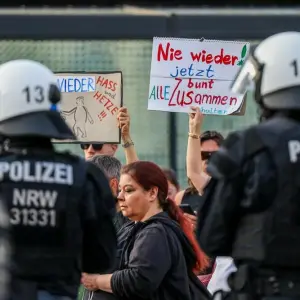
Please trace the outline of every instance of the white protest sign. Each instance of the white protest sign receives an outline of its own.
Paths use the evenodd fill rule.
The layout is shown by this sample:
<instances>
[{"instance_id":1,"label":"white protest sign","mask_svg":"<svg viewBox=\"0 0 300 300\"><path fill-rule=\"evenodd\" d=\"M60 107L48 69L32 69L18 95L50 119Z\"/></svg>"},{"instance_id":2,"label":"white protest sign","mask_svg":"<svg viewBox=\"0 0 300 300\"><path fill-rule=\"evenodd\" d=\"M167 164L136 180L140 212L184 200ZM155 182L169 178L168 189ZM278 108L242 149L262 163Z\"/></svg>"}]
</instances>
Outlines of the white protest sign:
<instances>
[{"instance_id":1,"label":"white protest sign","mask_svg":"<svg viewBox=\"0 0 300 300\"><path fill-rule=\"evenodd\" d=\"M106 143L120 143L120 131L116 124L116 119L119 108L122 106L122 72L110 72L82 73L56 73L57 80L57 84L62 94L62 99L60 107L60 113L72 130L77 138L77 142L69 140L62 143L76 143L81 142L90 143L95 143L99 142ZM62 141L54 141L58 143Z\"/></svg>"},{"instance_id":2,"label":"white protest sign","mask_svg":"<svg viewBox=\"0 0 300 300\"><path fill-rule=\"evenodd\" d=\"M240 68L243 64L247 56L250 49L250 44L246 42L229 41L199 40L175 38L162 38L154 37L153 44L148 103L148 110L154 110L174 112L188 112L190 106L199 106L204 114L223 115L227 115L239 112L244 100L244 95L233 94L230 90L230 86Z\"/></svg>"}]
</instances>

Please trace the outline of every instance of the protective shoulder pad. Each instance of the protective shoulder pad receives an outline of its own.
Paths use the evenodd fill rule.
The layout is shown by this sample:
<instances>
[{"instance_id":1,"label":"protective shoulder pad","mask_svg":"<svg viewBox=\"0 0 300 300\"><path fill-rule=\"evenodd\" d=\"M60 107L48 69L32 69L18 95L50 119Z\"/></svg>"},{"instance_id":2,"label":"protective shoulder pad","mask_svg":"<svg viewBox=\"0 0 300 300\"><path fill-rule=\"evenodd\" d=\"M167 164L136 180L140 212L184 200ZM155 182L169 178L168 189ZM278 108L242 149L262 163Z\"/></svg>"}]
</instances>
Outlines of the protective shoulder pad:
<instances>
[{"instance_id":1,"label":"protective shoulder pad","mask_svg":"<svg viewBox=\"0 0 300 300\"><path fill-rule=\"evenodd\" d=\"M230 178L236 176L240 170L242 158L243 140L241 132L236 132L229 135L220 148L210 159L208 164L207 171L213 178L220 179L225 177Z\"/></svg>"},{"instance_id":2,"label":"protective shoulder pad","mask_svg":"<svg viewBox=\"0 0 300 300\"><path fill-rule=\"evenodd\" d=\"M242 138L242 132L241 132L237 131L239 132L234 132L228 135L228 137L226 138L222 144L222 148L223 147L229 150L233 147L235 146L235 144L239 143Z\"/></svg>"},{"instance_id":3,"label":"protective shoulder pad","mask_svg":"<svg viewBox=\"0 0 300 300\"><path fill-rule=\"evenodd\" d=\"M86 161L82 158L78 156L66 154L60 154L65 158L67 158L68 162L72 163L72 164L74 168L74 187L81 188L83 187L86 181L87 167Z\"/></svg>"},{"instance_id":4,"label":"protective shoulder pad","mask_svg":"<svg viewBox=\"0 0 300 300\"><path fill-rule=\"evenodd\" d=\"M260 134L259 133L259 126L254 126L243 131L235 132L231 134L227 137L219 151L214 154L211 158L207 169L211 176L215 178L219 178L226 177L228 178L237 176L242 170L244 163L248 160L266 147Z\"/></svg>"},{"instance_id":5,"label":"protective shoulder pad","mask_svg":"<svg viewBox=\"0 0 300 300\"><path fill-rule=\"evenodd\" d=\"M253 126L246 130L244 136L244 140L245 154L247 158L249 158L266 148L266 146L261 135L260 136L259 127L257 126Z\"/></svg>"}]
</instances>

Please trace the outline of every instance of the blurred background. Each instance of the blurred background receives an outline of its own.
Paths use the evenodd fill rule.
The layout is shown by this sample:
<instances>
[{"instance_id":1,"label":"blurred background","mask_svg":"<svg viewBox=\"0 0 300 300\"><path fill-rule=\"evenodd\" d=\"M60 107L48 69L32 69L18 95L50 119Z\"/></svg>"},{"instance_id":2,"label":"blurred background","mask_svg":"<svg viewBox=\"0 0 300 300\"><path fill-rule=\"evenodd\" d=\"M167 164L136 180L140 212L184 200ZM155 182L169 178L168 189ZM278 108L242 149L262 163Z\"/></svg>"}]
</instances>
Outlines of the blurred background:
<instances>
[{"instance_id":1,"label":"blurred background","mask_svg":"<svg viewBox=\"0 0 300 300\"><path fill-rule=\"evenodd\" d=\"M152 45L152 36L159 36L229 40L241 40L250 41L253 46L267 36L281 31L300 30L300 11L292 1L284 1L285 8L278 8L283 4L266 1L244 1L242 8L240 1L226 1L226 7L221 7L223 1L206 1L197 6L191 1L128 1L127 5L122 5L121 1L107 1L99 3L88 2L84 5L95 5L84 8L81 4L65 7L68 3L60 3L61 7L53 8L43 1L44 7L36 7L41 3L33 2L25 7L16 7L22 3L0 8L0 63L17 58L24 58L36 60L45 64L55 72L90 71L112 71L121 70L123 74L124 89L123 102L128 108L132 119L131 126L132 136L140 159L151 160L165 167L170 167L176 170L183 187L186 183L185 161L188 127L188 116L184 113L171 113L147 111L147 104ZM231 131L243 128L257 121L257 112L251 91L247 96L246 112L244 116L206 116L204 130L216 130L226 135ZM58 149L68 149L77 154L82 155L79 145L58 145ZM122 146L116 156L125 163Z\"/></svg>"}]
</instances>

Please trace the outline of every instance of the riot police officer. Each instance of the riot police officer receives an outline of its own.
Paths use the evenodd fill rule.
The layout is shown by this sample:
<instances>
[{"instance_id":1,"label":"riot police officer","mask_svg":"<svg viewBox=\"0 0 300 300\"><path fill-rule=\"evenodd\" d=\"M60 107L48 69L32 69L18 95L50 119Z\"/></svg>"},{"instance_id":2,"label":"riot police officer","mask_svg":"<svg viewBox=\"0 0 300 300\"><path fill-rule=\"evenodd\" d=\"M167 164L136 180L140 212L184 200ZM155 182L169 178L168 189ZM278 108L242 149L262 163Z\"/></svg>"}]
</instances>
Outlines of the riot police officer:
<instances>
[{"instance_id":1,"label":"riot police officer","mask_svg":"<svg viewBox=\"0 0 300 300\"><path fill-rule=\"evenodd\" d=\"M112 264L115 256L116 244L116 236L111 216L111 209L115 204L108 182L103 173L96 167L80 158L67 153L56 153L50 139L62 140L75 138L73 133L61 117L58 108L61 96L56 81L55 75L45 66L37 62L25 60L17 60L8 62L0 66L0 134L4 136L3 150L0 156L0 196L5 200L9 211L12 230L12 240L14 249L12 257L13 262L11 286L11 299L76 299L82 271L92 273L106 271Z\"/></svg>"},{"instance_id":2,"label":"riot police officer","mask_svg":"<svg viewBox=\"0 0 300 300\"><path fill-rule=\"evenodd\" d=\"M7 300L8 298L9 287L10 275L10 264L11 250L9 232L9 217L6 209L4 204L0 199L0 300Z\"/></svg>"},{"instance_id":3,"label":"riot police officer","mask_svg":"<svg viewBox=\"0 0 300 300\"><path fill-rule=\"evenodd\" d=\"M287 299L300 299L300 126L300 32L287 32L274 35L261 42L242 66L232 86L233 93L244 93L251 82L255 85L255 99L261 111L261 123L244 130L230 134L218 152L212 156L207 169L212 179L205 193L207 206L206 211L199 224L198 233L199 241L204 251L213 256L232 256L237 267L237 272L231 275L228 281L231 288L229 299L276 299L280 297Z\"/></svg>"}]
</instances>

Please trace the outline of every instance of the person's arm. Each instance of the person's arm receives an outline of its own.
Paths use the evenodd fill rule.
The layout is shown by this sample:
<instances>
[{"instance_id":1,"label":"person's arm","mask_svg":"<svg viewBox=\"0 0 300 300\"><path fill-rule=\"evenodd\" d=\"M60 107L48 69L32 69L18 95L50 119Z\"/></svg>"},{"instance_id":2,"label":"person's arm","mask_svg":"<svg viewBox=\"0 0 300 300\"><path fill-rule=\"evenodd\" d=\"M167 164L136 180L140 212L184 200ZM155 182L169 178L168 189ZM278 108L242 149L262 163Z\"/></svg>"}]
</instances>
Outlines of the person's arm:
<instances>
[{"instance_id":1,"label":"person's arm","mask_svg":"<svg viewBox=\"0 0 300 300\"><path fill-rule=\"evenodd\" d=\"M91 274L83 273L82 276L81 281L86 289L91 291L100 290L104 291L108 293L112 293L111 284L111 280L112 274L106 274L102 275L98 274Z\"/></svg>"},{"instance_id":2,"label":"person's arm","mask_svg":"<svg viewBox=\"0 0 300 300\"><path fill-rule=\"evenodd\" d=\"M200 135L200 133L198 134L191 132L190 131L188 138L187 150L186 159L187 177L190 179L198 191L202 191L202 180L201 182L202 169L201 162L202 164L201 156Z\"/></svg>"},{"instance_id":3,"label":"person's arm","mask_svg":"<svg viewBox=\"0 0 300 300\"><path fill-rule=\"evenodd\" d=\"M83 273L82 276L82 282L85 287L89 290L99 290L99 286L101 286L103 291L105 291L109 293L112 293L111 287L110 283L112 274L106 274L102 275L98 274L91 274ZM120 262L121 257L121 253L126 243L128 236L130 233L134 228L134 222L132 221L122 228L122 229L118 234L118 251L117 253L115 267L113 271L118 269Z\"/></svg>"},{"instance_id":4,"label":"person's arm","mask_svg":"<svg viewBox=\"0 0 300 300\"><path fill-rule=\"evenodd\" d=\"M210 177L202 171L201 148L200 138L202 122L204 117L199 108L192 107L192 113L189 114L189 134L188 139L186 160L187 176L191 181L200 194L203 190L203 189L207 183Z\"/></svg>"},{"instance_id":5,"label":"person's arm","mask_svg":"<svg viewBox=\"0 0 300 300\"><path fill-rule=\"evenodd\" d=\"M114 272L111 279L111 287L114 294L117 298L125 298L130 299L143 298L147 295L151 295L159 287L171 266L171 254L165 233L161 228L153 227L143 229L138 235L133 248L130 254L129 263L126 269Z\"/></svg>"},{"instance_id":6,"label":"person's arm","mask_svg":"<svg viewBox=\"0 0 300 300\"><path fill-rule=\"evenodd\" d=\"M92 273L99 273L107 271L114 264L117 245L117 239L112 217L115 206L115 200L111 192L108 181L100 169L88 162L89 165L84 195L81 204L83 238L82 257L82 266L83 272Z\"/></svg>"},{"instance_id":7,"label":"person's arm","mask_svg":"<svg viewBox=\"0 0 300 300\"><path fill-rule=\"evenodd\" d=\"M161 228L153 227L143 229L137 236L130 254L129 261L127 268L107 275L95 275L83 274L82 281L86 288L93 290L99 289L108 292L112 293L118 298L134 299L139 298L143 298L157 290L171 266L171 252L165 234Z\"/></svg>"},{"instance_id":8,"label":"person's arm","mask_svg":"<svg viewBox=\"0 0 300 300\"><path fill-rule=\"evenodd\" d=\"M122 145L124 149L126 159L126 163L129 164L139 160L139 159L136 152L133 141L132 140L130 135L129 134L127 135L122 135L122 139L123 145Z\"/></svg>"},{"instance_id":9,"label":"person's arm","mask_svg":"<svg viewBox=\"0 0 300 300\"><path fill-rule=\"evenodd\" d=\"M131 138L130 131L130 116L126 107L121 107L119 110L117 120L118 118L118 125L121 130L121 136L126 159L126 164L132 163L139 160L135 149L134 144Z\"/></svg>"}]
</instances>

